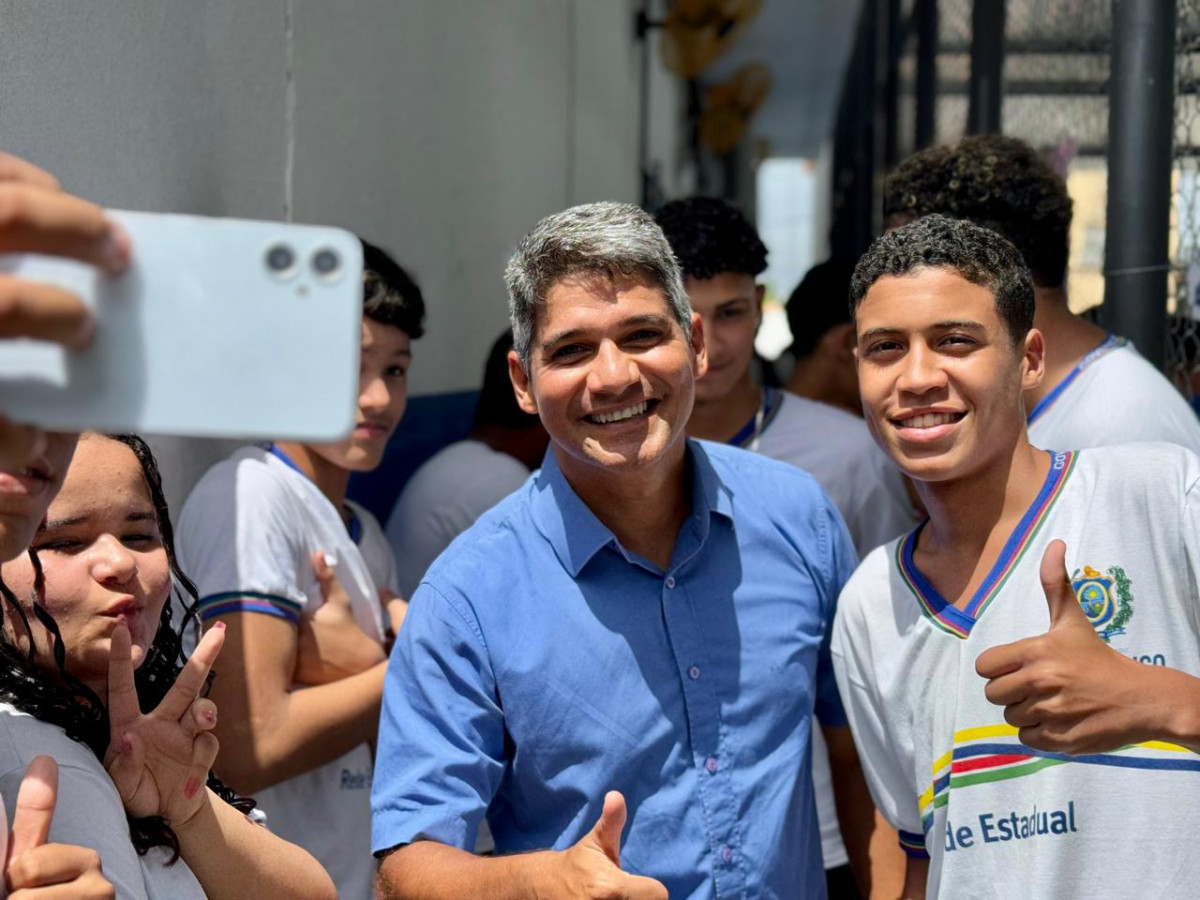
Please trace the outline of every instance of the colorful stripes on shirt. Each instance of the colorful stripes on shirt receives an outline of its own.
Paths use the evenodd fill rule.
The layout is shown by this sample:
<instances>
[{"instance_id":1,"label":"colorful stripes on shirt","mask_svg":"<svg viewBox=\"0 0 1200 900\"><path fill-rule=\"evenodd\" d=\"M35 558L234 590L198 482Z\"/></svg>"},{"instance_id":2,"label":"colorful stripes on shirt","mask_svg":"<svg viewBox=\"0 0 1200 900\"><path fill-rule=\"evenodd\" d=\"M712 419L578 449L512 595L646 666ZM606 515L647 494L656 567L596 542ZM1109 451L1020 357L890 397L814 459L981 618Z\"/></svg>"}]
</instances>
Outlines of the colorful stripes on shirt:
<instances>
[{"instance_id":1,"label":"colorful stripes on shirt","mask_svg":"<svg viewBox=\"0 0 1200 900\"><path fill-rule=\"evenodd\" d=\"M974 624L1002 589L1038 532L1073 471L1077 460L1077 451L1051 452L1051 463L1042 487L1033 502L1011 534L988 574L963 609L959 609L944 599L937 590L917 568L914 561L914 550L925 522L897 544L896 561L901 576L918 601L923 612L934 626L951 635L965 640Z\"/></svg>"},{"instance_id":2,"label":"colorful stripes on shirt","mask_svg":"<svg viewBox=\"0 0 1200 900\"><path fill-rule=\"evenodd\" d=\"M935 811L948 803L951 791L1030 775L1047 768L1065 764L1094 765L1123 768L1200 772L1200 757L1181 746L1159 741L1150 741L1124 747L1110 753L1074 755L1036 750L1020 742L1017 728L1006 724L975 727L956 731L952 748L932 763L932 780L929 787L918 799L924 829L927 835L933 824Z\"/></svg>"},{"instance_id":3,"label":"colorful stripes on shirt","mask_svg":"<svg viewBox=\"0 0 1200 900\"><path fill-rule=\"evenodd\" d=\"M197 603L197 614L201 622L206 622L219 615L238 612L255 612L285 619L295 624L300 620L301 604L289 598L271 594L249 591L236 591L213 594L203 598Z\"/></svg>"},{"instance_id":4,"label":"colorful stripes on shirt","mask_svg":"<svg viewBox=\"0 0 1200 900\"><path fill-rule=\"evenodd\" d=\"M900 846L908 856L920 859L929 859L929 854L926 848L925 839L925 835L899 830L898 833Z\"/></svg>"},{"instance_id":5,"label":"colorful stripes on shirt","mask_svg":"<svg viewBox=\"0 0 1200 900\"><path fill-rule=\"evenodd\" d=\"M1125 346L1129 342L1125 338L1110 334L1096 347L1087 353L1063 380L1058 384L1029 411L1027 418L1027 424L1031 425L1053 405L1076 379L1086 368L1111 351Z\"/></svg>"}]
</instances>

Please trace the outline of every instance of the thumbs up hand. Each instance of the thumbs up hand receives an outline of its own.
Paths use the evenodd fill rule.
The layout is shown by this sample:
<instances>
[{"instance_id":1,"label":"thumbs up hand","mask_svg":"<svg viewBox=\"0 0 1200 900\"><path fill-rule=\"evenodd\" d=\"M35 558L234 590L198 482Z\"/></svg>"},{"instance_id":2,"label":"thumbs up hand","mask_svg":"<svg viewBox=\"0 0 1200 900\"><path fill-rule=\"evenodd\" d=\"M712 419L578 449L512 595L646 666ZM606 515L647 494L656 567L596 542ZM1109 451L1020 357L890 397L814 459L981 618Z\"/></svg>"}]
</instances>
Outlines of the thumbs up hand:
<instances>
[{"instance_id":1,"label":"thumbs up hand","mask_svg":"<svg viewBox=\"0 0 1200 900\"><path fill-rule=\"evenodd\" d=\"M333 557L318 551L312 554L313 567L324 601L314 612L305 611L299 623L296 658L293 677L296 682L308 685L326 684L346 678L375 666L386 659L383 647L364 632L355 619L349 596L336 578L336 562Z\"/></svg>"},{"instance_id":2,"label":"thumbs up hand","mask_svg":"<svg viewBox=\"0 0 1200 900\"><path fill-rule=\"evenodd\" d=\"M541 896L564 900L667 900L668 895L664 886L656 880L627 874L620 869L620 842L627 815L624 797L619 792L611 791L606 794L601 816L592 830L571 848L553 856L557 862L552 872L547 872L546 891Z\"/></svg>"},{"instance_id":3,"label":"thumbs up hand","mask_svg":"<svg viewBox=\"0 0 1200 900\"><path fill-rule=\"evenodd\" d=\"M1049 629L1044 634L989 649L976 658L976 672L989 681L984 692L991 703L1005 707L1005 721L1018 728L1021 742L1032 748L1073 754L1103 752L1131 743L1162 736L1152 724L1153 668L1121 655L1096 634L1081 607L1065 570L1065 544L1058 539L1049 544L1043 556L1040 576L1049 611Z\"/></svg>"},{"instance_id":4,"label":"thumbs up hand","mask_svg":"<svg viewBox=\"0 0 1200 900\"><path fill-rule=\"evenodd\" d=\"M79 900L112 900L115 896L114 887L102 876L100 856L92 849L71 845L46 843L57 800L58 767L52 757L43 755L32 760L19 790L15 813L10 834L2 805L0 805L0 833L5 851L4 882L0 884L0 898L9 890L8 900L38 900L42 898L69 897Z\"/></svg>"}]
</instances>

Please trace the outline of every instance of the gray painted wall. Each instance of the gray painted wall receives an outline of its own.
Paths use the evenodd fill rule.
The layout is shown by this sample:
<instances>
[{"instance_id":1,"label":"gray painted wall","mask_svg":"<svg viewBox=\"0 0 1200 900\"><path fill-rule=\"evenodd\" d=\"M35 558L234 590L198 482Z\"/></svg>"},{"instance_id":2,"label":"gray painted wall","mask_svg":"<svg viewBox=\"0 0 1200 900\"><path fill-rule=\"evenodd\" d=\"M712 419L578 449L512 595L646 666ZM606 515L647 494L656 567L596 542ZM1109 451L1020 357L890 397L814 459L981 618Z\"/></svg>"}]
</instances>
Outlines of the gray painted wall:
<instances>
[{"instance_id":1,"label":"gray painted wall","mask_svg":"<svg viewBox=\"0 0 1200 900\"><path fill-rule=\"evenodd\" d=\"M0 0L0 146L50 169L74 192L114 207L319 222L347 226L391 250L416 276L429 303L428 334L418 343L410 385L415 394L474 388L487 348L505 323L502 264L520 235L542 216L572 204L597 199L638 200L637 146L639 47L632 29L637 0L179 0L106 0L99 2ZM673 189L678 157L680 95L653 56L652 151ZM157 439L171 502L176 506L202 471L231 448L227 443Z\"/></svg>"}]
</instances>

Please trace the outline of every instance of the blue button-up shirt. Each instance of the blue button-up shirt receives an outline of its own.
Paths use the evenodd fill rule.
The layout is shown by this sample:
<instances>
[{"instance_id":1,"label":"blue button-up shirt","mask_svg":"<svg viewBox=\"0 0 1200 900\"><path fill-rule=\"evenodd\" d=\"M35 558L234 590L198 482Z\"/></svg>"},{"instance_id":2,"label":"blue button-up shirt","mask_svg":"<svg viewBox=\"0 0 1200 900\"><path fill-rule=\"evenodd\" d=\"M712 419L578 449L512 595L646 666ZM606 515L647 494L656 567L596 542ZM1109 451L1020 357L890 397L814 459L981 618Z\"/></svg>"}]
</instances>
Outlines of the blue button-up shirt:
<instances>
[{"instance_id":1,"label":"blue button-up shirt","mask_svg":"<svg viewBox=\"0 0 1200 900\"><path fill-rule=\"evenodd\" d=\"M594 826L608 789L624 793L630 812L620 855L623 869L663 881L672 898L822 898L826 892L810 772L810 733L814 708L825 724L845 724L829 662L827 636L839 592L857 560L838 512L810 476L791 466L726 446L688 441L693 503L666 571L625 548L572 491L551 453L527 484L484 516L434 563L417 591L389 662L373 790L373 846L376 852L425 838L469 850L485 811L499 853L570 847Z\"/></svg>"}]
</instances>

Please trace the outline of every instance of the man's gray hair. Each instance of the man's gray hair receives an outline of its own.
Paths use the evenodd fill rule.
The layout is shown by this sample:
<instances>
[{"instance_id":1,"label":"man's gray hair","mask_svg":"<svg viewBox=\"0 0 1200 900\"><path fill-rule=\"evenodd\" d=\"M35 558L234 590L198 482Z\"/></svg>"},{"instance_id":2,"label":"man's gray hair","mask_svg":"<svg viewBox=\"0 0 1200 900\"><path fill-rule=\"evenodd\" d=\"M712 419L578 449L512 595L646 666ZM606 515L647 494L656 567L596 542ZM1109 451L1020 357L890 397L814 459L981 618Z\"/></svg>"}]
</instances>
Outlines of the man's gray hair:
<instances>
[{"instance_id":1,"label":"man's gray hair","mask_svg":"<svg viewBox=\"0 0 1200 900\"><path fill-rule=\"evenodd\" d=\"M505 275L514 346L527 372L530 368L531 346L536 324L537 305L544 302L547 292L561 279L578 275L597 275L612 279L631 277L641 278L663 290L670 309L687 337L691 332L691 307L683 286L680 268L665 236L652 217L634 204L602 202L577 206L545 218L521 239L507 266Z\"/></svg>"}]
</instances>

